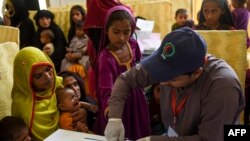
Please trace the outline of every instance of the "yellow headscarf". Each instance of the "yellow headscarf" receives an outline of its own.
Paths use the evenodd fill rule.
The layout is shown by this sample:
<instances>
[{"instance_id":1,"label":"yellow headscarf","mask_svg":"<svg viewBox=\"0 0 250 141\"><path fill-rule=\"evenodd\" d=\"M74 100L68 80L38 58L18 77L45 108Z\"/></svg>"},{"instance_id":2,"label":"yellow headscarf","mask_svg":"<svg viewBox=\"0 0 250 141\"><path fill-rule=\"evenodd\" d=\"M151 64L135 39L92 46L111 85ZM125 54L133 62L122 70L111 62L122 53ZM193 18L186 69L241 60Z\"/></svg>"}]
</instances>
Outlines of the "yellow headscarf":
<instances>
[{"instance_id":1,"label":"yellow headscarf","mask_svg":"<svg viewBox=\"0 0 250 141\"><path fill-rule=\"evenodd\" d=\"M54 68L53 64L47 55L46 55L40 50L34 47L26 47L19 51L15 58L14 63L14 70L13 74L14 82L12 90L12 115L17 116L22 118L29 127L30 133L31 131L32 140L43 140L56 130L58 126L59 113L57 109L57 105L55 91L57 88L62 86L62 78L56 76L55 68L54 70L55 82L52 88L46 91L41 92L37 93L32 88L32 84L31 80L32 72L37 66L44 65L50 65Z\"/></svg>"}]
</instances>

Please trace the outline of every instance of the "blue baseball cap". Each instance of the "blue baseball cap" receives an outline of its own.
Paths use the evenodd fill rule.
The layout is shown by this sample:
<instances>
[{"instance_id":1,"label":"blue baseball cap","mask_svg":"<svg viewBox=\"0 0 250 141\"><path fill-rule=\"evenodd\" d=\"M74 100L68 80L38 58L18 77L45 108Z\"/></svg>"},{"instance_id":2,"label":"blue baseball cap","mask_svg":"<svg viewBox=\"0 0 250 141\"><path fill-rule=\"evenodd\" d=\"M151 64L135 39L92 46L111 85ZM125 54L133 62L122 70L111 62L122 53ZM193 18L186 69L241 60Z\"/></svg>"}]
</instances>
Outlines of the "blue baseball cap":
<instances>
[{"instance_id":1,"label":"blue baseball cap","mask_svg":"<svg viewBox=\"0 0 250 141\"><path fill-rule=\"evenodd\" d=\"M141 63L148 72L150 76L154 81L158 82L162 82L170 80L180 75L190 72L194 71L205 64L205 58L207 50L207 46L205 41L200 35L190 28L186 27L183 27L172 32L165 36L159 48L149 56L142 60Z\"/></svg>"}]
</instances>

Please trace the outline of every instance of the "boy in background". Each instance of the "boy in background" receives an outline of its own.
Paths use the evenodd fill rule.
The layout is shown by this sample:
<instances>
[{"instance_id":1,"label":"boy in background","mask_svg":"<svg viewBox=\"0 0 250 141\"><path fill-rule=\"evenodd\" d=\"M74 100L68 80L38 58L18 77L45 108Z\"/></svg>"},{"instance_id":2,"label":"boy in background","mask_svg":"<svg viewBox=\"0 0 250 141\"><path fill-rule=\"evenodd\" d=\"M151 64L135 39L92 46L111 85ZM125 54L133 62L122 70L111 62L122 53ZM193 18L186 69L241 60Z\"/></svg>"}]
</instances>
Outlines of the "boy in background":
<instances>
[{"instance_id":1,"label":"boy in background","mask_svg":"<svg viewBox=\"0 0 250 141\"><path fill-rule=\"evenodd\" d=\"M188 20L188 14L186 9L180 8L179 10L178 8L175 14L175 17L176 23L173 24L171 29L172 29L173 32L175 30L186 26L187 27L193 28L194 27L194 23L193 20Z\"/></svg>"}]
</instances>

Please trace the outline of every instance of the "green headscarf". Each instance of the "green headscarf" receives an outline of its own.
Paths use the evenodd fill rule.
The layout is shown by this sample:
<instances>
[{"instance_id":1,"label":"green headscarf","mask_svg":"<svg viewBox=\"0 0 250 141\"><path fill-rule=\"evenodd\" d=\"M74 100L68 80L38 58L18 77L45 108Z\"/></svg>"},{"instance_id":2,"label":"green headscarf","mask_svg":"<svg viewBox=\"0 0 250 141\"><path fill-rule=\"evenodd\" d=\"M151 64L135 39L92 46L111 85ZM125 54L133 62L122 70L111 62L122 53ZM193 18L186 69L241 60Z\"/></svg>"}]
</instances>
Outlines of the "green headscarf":
<instances>
[{"instance_id":1,"label":"green headscarf","mask_svg":"<svg viewBox=\"0 0 250 141\"><path fill-rule=\"evenodd\" d=\"M17 116L22 118L28 126L33 140L43 140L56 130L58 127L59 111L58 113L55 91L57 88L62 86L62 78L57 76L54 68L54 73L55 79L53 87L51 89L37 93L32 88L32 71L38 66L45 65L49 65L55 68L52 62L47 55L46 55L40 50L34 47L26 47L19 51L15 58L14 63L14 70L13 74L14 82L12 90L12 115Z\"/></svg>"}]
</instances>

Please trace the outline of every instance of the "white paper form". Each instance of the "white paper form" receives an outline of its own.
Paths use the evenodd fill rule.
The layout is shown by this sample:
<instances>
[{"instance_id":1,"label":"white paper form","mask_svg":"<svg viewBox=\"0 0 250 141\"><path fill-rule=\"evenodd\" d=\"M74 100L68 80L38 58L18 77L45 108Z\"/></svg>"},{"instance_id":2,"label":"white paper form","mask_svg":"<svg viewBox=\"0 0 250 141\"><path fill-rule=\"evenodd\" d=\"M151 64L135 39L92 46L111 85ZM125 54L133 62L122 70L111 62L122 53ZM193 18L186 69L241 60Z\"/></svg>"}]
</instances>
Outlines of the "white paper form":
<instances>
[{"instance_id":1,"label":"white paper form","mask_svg":"<svg viewBox=\"0 0 250 141\"><path fill-rule=\"evenodd\" d=\"M45 141L107 141L105 137L103 136L102 136L91 134L84 133L72 131L61 129L59 129L56 131L44 140Z\"/></svg>"}]
</instances>

